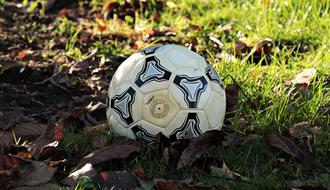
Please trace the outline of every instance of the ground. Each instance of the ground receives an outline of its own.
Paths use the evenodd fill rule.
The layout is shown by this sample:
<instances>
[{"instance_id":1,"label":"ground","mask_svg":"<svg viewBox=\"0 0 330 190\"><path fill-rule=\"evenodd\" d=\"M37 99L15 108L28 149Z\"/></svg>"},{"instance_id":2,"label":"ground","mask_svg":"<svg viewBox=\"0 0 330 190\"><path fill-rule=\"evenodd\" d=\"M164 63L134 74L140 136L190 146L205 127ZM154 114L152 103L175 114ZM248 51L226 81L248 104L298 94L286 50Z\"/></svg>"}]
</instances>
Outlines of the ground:
<instances>
[{"instance_id":1,"label":"ground","mask_svg":"<svg viewBox=\"0 0 330 190\"><path fill-rule=\"evenodd\" d=\"M67 2L63 0L10 1L0 0L0 134L0 171L7 171L10 167L2 163L9 158L19 165L30 164L37 161L51 165L48 161L67 160L55 165L56 169L45 183L68 185L63 179L67 179L70 172L90 152L114 147L120 143L127 145L133 155L120 154L112 155L116 159L106 165L100 160L94 165L96 173L108 171L132 171L137 177L143 171L143 177L151 179L173 179L173 183L165 181L170 188L251 189L322 189L330 189L330 31L330 4L328 0L296 1L216 1L181 0L177 1L108 1L96 0L88 1L78 0ZM108 86L117 67L131 54L151 45L161 43L175 43L186 47L204 56L213 66L222 78L227 94L227 111L223 136L228 140L219 145L210 142L201 156L191 158L192 163L178 169L177 164L186 162L181 155L172 163L167 162L173 158L166 157L165 152L176 151L184 155L188 152L189 144L205 142L204 137L196 140L181 141L160 147L166 140L159 140L158 145L152 148L139 145L128 145L135 143L112 134L106 125L105 107ZM32 186L37 184L27 185L21 169L21 173L4 177L9 181L0 181L4 187L12 188L16 176L24 186ZM80 180L76 189L96 188L89 186L97 181L93 178L93 182ZM45 146L55 140L60 143L49 152L44 152ZM155 189L166 189L164 184L155 183ZM224 172L224 163L236 174ZM192 182L177 182L191 178Z\"/></svg>"}]
</instances>

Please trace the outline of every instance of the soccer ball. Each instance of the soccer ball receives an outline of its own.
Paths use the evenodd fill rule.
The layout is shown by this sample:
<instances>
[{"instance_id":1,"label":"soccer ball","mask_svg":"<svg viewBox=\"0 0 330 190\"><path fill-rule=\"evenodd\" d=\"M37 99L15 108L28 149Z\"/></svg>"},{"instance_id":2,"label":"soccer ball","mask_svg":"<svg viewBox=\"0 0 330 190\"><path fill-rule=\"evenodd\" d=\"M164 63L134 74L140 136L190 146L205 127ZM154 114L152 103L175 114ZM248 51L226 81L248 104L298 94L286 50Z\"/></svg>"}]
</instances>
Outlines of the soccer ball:
<instances>
[{"instance_id":1,"label":"soccer ball","mask_svg":"<svg viewBox=\"0 0 330 190\"><path fill-rule=\"evenodd\" d=\"M225 93L220 77L211 65L201 56L193 52L186 48L176 45L157 45L145 49L132 55L121 64L114 75L109 86L107 115L108 123L114 132L127 137L135 139L142 139L151 143L157 134L161 132L172 140L180 139L186 136L197 136L208 130L217 129L221 129L224 120L226 100Z\"/></svg>"}]
</instances>

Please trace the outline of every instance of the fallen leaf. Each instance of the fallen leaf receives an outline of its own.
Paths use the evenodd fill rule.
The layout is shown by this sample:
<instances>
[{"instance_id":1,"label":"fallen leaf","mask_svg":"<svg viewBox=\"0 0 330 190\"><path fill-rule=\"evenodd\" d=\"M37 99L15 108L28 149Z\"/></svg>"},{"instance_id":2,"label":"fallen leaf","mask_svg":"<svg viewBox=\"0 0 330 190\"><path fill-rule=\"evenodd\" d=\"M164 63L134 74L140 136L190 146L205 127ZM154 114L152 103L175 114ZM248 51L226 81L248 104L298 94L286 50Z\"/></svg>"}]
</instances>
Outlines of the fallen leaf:
<instances>
[{"instance_id":1,"label":"fallen leaf","mask_svg":"<svg viewBox=\"0 0 330 190\"><path fill-rule=\"evenodd\" d=\"M295 158L299 159L303 159L304 154L303 153L290 139L282 135L280 136L274 132L272 131L265 135L266 142L270 145L277 148L281 149L281 150Z\"/></svg>"},{"instance_id":2,"label":"fallen leaf","mask_svg":"<svg viewBox=\"0 0 330 190\"><path fill-rule=\"evenodd\" d=\"M36 159L41 160L51 159L52 161L56 161L64 159L66 154L64 149L58 147L59 141L55 141L53 142L48 144L42 147L40 151L39 157Z\"/></svg>"},{"instance_id":3,"label":"fallen leaf","mask_svg":"<svg viewBox=\"0 0 330 190\"><path fill-rule=\"evenodd\" d=\"M107 161L111 161L113 159L123 159L128 158L131 154L135 153L139 153L142 149L140 145L136 143L135 145L131 144L130 145L126 144L118 144L114 143L114 144L107 146L104 147L91 153L83 158L82 160L71 173L79 169L85 165L85 164L90 163L94 166L95 166L102 163Z\"/></svg>"},{"instance_id":4,"label":"fallen leaf","mask_svg":"<svg viewBox=\"0 0 330 190\"><path fill-rule=\"evenodd\" d=\"M324 186L320 183L316 182L306 182L299 180L301 179L296 179L294 180L289 180L285 182L285 189L292 190L298 190L296 189L303 190L329 190L330 188L328 188Z\"/></svg>"},{"instance_id":5,"label":"fallen leaf","mask_svg":"<svg viewBox=\"0 0 330 190\"><path fill-rule=\"evenodd\" d=\"M311 123L305 121L294 124L289 129L289 131L290 135L294 137L299 139L310 136L314 136L316 134L320 132L320 127L311 125Z\"/></svg>"},{"instance_id":6,"label":"fallen leaf","mask_svg":"<svg viewBox=\"0 0 330 190\"><path fill-rule=\"evenodd\" d=\"M18 122L24 115L25 114L21 111L12 111L8 112L3 112L5 113L0 112L0 129L2 130L6 130L10 129L14 127L16 122Z\"/></svg>"},{"instance_id":7,"label":"fallen leaf","mask_svg":"<svg viewBox=\"0 0 330 190\"><path fill-rule=\"evenodd\" d=\"M271 53L272 51L273 46L274 46L272 41L269 39L265 39L267 40L263 40L259 42L258 43L256 46L255 53L254 51L254 56L256 56L267 55Z\"/></svg>"},{"instance_id":8,"label":"fallen leaf","mask_svg":"<svg viewBox=\"0 0 330 190\"><path fill-rule=\"evenodd\" d=\"M24 60L31 56L34 52L31 50L23 50L17 53L19 54L17 55L18 59L23 60Z\"/></svg>"},{"instance_id":9,"label":"fallen leaf","mask_svg":"<svg viewBox=\"0 0 330 190\"><path fill-rule=\"evenodd\" d=\"M52 168L47 165L46 163L37 161L31 161L29 165L28 165L23 169L21 170L24 170L22 177L17 181L14 184L14 186L18 187L19 186L33 186L38 185L49 182L52 178L53 177L56 170L56 168Z\"/></svg>"},{"instance_id":10,"label":"fallen leaf","mask_svg":"<svg viewBox=\"0 0 330 190\"><path fill-rule=\"evenodd\" d=\"M273 169L274 168L280 168L283 164L285 161L285 159L283 158L277 158L279 159L275 159L271 161Z\"/></svg>"},{"instance_id":11,"label":"fallen leaf","mask_svg":"<svg viewBox=\"0 0 330 190\"><path fill-rule=\"evenodd\" d=\"M123 189L135 189L137 188L142 190L142 187L139 181L135 175L131 172L127 171L104 171L95 176L92 177L92 181L93 181L95 185L102 188L118 190Z\"/></svg>"},{"instance_id":12,"label":"fallen leaf","mask_svg":"<svg viewBox=\"0 0 330 190\"><path fill-rule=\"evenodd\" d=\"M239 90L239 86L236 84L228 84L225 89L226 95L226 112L229 113L233 111L234 111L236 105L238 101Z\"/></svg>"},{"instance_id":13,"label":"fallen leaf","mask_svg":"<svg viewBox=\"0 0 330 190\"><path fill-rule=\"evenodd\" d=\"M193 190L205 190L210 189L210 187L198 184L195 184L193 183L189 180L176 181L172 180L158 179L158 181L157 179L153 188L156 190Z\"/></svg>"},{"instance_id":14,"label":"fallen leaf","mask_svg":"<svg viewBox=\"0 0 330 190\"><path fill-rule=\"evenodd\" d=\"M235 179L240 179L244 181L248 181L249 180L238 173L231 171L223 160L218 160L216 165L211 165L211 173L213 174L217 174L224 175L230 178Z\"/></svg>"},{"instance_id":15,"label":"fallen leaf","mask_svg":"<svg viewBox=\"0 0 330 190\"><path fill-rule=\"evenodd\" d=\"M228 32L232 30L233 28L233 27L232 23L227 23L229 24L225 24L223 27L222 25L218 26L218 30L222 32Z\"/></svg>"},{"instance_id":16,"label":"fallen leaf","mask_svg":"<svg viewBox=\"0 0 330 190\"><path fill-rule=\"evenodd\" d=\"M92 177L96 175L96 172L92 165L93 164L88 163L87 164L83 166L83 167L78 170L77 170L69 175L68 177L74 180L78 180L79 177L83 176L87 176Z\"/></svg>"},{"instance_id":17,"label":"fallen leaf","mask_svg":"<svg viewBox=\"0 0 330 190\"><path fill-rule=\"evenodd\" d=\"M269 133L265 135L265 139L268 144L274 147L278 148L291 156L296 159L297 159L298 163L301 168L302 169L307 170L311 169L311 163L312 165L315 158L314 152L309 152L309 151L304 144L300 144L296 145L290 138L283 135L283 134L279 136L274 132L269 132Z\"/></svg>"},{"instance_id":18,"label":"fallen leaf","mask_svg":"<svg viewBox=\"0 0 330 190\"><path fill-rule=\"evenodd\" d=\"M42 123L39 123L33 120L29 119L23 120L21 119L19 124L16 125L16 127L12 129L13 132L17 139L21 137L24 140L32 140L37 137L42 136L40 135L44 134L47 129L47 125Z\"/></svg>"},{"instance_id":19,"label":"fallen leaf","mask_svg":"<svg viewBox=\"0 0 330 190\"><path fill-rule=\"evenodd\" d=\"M222 142L222 146L231 146L242 145L247 143L251 141L254 137L251 135L248 136L244 134L233 131L234 132L226 133L227 134L223 137L226 139Z\"/></svg>"},{"instance_id":20,"label":"fallen leaf","mask_svg":"<svg viewBox=\"0 0 330 190\"><path fill-rule=\"evenodd\" d=\"M37 161L31 161L25 160L15 156L1 155L0 158L0 183L1 187L7 187L30 186L39 185L50 181L54 174L57 168L52 168L48 167L46 163L41 162Z\"/></svg>"},{"instance_id":21,"label":"fallen leaf","mask_svg":"<svg viewBox=\"0 0 330 190\"><path fill-rule=\"evenodd\" d=\"M7 151L11 149L10 148L13 143L13 137L11 132L4 132L0 131L0 154L7 152Z\"/></svg>"},{"instance_id":22,"label":"fallen leaf","mask_svg":"<svg viewBox=\"0 0 330 190\"><path fill-rule=\"evenodd\" d=\"M235 44L235 55L241 57L245 55L249 52L250 52L251 48L245 43L241 41L236 41Z\"/></svg>"},{"instance_id":23,"label":"fallen leaf","mask_svg":"<svg viewBox=\"0 0 330 190\"><path fill-rule=\"evenodd\" d=\"M203 154L207 152L210 147L217 145L221 145L221 144L225 139L224 140L225 135L222 131L216 130L210 130L212 131L208 131L197 137L192 138L188 145L183 151L180 157L177 167L179 169L187 166L191 166L196 159L200 158Z\"/></svg>"},{"instance_id":24,"label":"fallen leaf","mask_svg":"<svg viewBox=\"0 0 330 190\"><path fill-rule=\"evenodd\" d=\"M222 48L224 47L224 44L217 38L213 36L210 36L209 39L214 42L217 46L217 47L221 49Z\"/></svg>"},{"instance_id":25,"label":"fallen leaf","mask_svg":"<svg viewBox=\"0 0 330 190\"><path fill-rule=\"evenodd\" d=\"M308 86L310 85L311 81L315 78L316 74L316 69L312 68L304 70L302 72L297 75L296 75L295 79L294 79L290 81L294 84L306 84Z\"/></svg>"},{"instance_id":26,"label":"fallen leaf","mask_svg":"<svg viewBox=\"0 0 330 190\"><path fill-rule=\"evenodd\" d=\"M7 188L11 187L13 182L21 178L23 174L22 173L19 169L20 166L22 165L26 165L27 163L18 158L12 156L1 154L0 157L0 187L7 189Z\"/></svg>"},{"instance_id":27,"label":"fallen leaf","mask_svg":"<svg viewBox=\"0 0 330 190\"><path fill-rule=\"evenodd\" d=\"M38 161L41 152L42 152L43 147L47 146L47 145L56 141L60 142L64 136L61 131L62 131L61 126L59 126L55 123L50 123L44 133L37 139L31 142L31 151L33 155L33 157L37 159Z\"/></svg>"},{"instance_id":28,"label":"fallen leaf","mask_svg":"<svg viewBox=\"0 0 330 190\"><path fill-rule=\"evenodd\" d=\"M43 184L35 186L22 186L14 188L12 189L15 190L53 190L66 189L64 188L59 186L59 185L52 183L46 183L44 184Z\"/></svg>"},{"instance_id":29,"label":"fallen leaf","mask_svg":"<svg viewBox=\"0 0 330 190\"><path fill-rule=\"evenodd\" d=\"M95 137L94 137L92 141L92 144L93 148L97 149L102 148L106 145L108 138L108 137L104 135L100 135Z\"/></svg>"}]
</instances>

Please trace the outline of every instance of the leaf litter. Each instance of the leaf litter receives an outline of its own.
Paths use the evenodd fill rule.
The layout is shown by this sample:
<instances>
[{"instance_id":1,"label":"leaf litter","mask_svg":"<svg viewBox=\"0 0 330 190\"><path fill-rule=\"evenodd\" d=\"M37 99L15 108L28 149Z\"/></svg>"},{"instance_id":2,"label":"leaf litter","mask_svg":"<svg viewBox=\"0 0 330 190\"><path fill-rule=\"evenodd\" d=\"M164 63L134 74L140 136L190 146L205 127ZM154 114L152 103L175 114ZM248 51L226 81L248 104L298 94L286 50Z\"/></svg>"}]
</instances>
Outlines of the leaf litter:
<instances>
[{"instance_id":1,"label":"leaf litter","mask_svg":"<svg viewBox=\"0 0 330 190\"><path fill-rule=\"evenodd\" d=\"M85 57L76 60L64 54L60 56L59 63L45 65L40 57L41 51L48 42L49 34L41 31L37 36L38 40L21 40L20 36L29 34L30 28L25 28L21 31L14 31L9 27L2 33L8 36L0 45L0 50L5 53L12 51L5 60L6 64L10 62L23 61L24 66L10 66L0 67L1 92L0 129L0 186L18 189L33 189L58 188L57 183L64 179L71 179L70 183L62 183L70 186L75 184L82 177L89 176L95 184L101 184L107 187L129 187L142 188L146 176L129 171L118 171L115 166L111 166L111 162L115 163L119 160L133 160L150 148L166 161L169 168L172 164L178 171L189 168L212 175L224 175L234 179L247 180L243 176L229 169L231 164L219 158L210 156L208 151L214 147L227 147L240 146L248 143L256 137L241 133L212 131L206 133L199 137L173 141L162 135L157 135L156 142L147 147L138 142L118 138L112 139L106 135L99 135L91 140L92 149L89 155L69 155L82 158L80 162L69 157L68 152L60 146L64 139L68 137L70 133L89 133L97 127L105 132L105 100L107 88L112 75L125 56L114 57L104 62L99 56L99 49L86 49L86 44L95 42L95 33L89 28L79 34L76 45ZM97 27L101 34L97 37L103 40L126 40L131 36L133 40L131 48L141 48L151 41L159 40L163 42L170 43L179 34L168 26L161 30L151 29L144 29L145 36L137 32L129 35L119 35L107 34L106 19L114 16L120 11L119 19L124 20L136 19L133 11L149 14L156 23L164 6L160 1L154 11L148 10L149 5L144 1L135 6L134 1L125 1L121 4L109 2L103 9L87 14L83 7L73 3L59 0L55 1L47 1L45 17L39 19L40 23L46 23L53 22L55 17L75 21L82 16L89 20L99 13L104 14ZM313 142L318 129L309 123L303 122L292 126L286 134L271 132L265 136L266 143L281 150L308 168L315 158L315 152ZM274 53L274 43L269 39L263 39L254 44L249 44L242 41L237 41L233 49L236 58L243 59L250 55L252 62L270 63L269 59ZM154 189L209 189L209 186L196 183L192 180L152 179L152 177L147 177ZM18 19L17 23L29 21L33 22L38 13L34 11L28 15L18 7L14 7L7 12L7 18ZM235 111L238 102L239 88L233 84L226 87L227 100L227 112ZM304 71L290 82L295 85L302 85L309 87L316 74L316 69ZM62 53L67 39L60 39L55 36L53 50ZM194 50L202 50L196 38L188 40L183 39L180 43L185 44ZM288 188L311 188L316 186L301 182L288 184ZM209 40L219 48L223 48L223 43L215 36L210 36ZM272 161L276 167L291 159L286 157L279 158ZM227 32L232 29L232 25L228 24L219 29L223 32ZM190 28L195 31L201 31L201 26L192 24ZM3 44L19 44L15 47L2 48ZM14 24L4 20L8 26L14 26ZM177 9L177 5L173 1L171 6ZM258 107L258 102L253 100L252 104ZM20 14L14 16L13 12ZM55 14L48 17L50 13Z\"/></svg>"}]
</instances>

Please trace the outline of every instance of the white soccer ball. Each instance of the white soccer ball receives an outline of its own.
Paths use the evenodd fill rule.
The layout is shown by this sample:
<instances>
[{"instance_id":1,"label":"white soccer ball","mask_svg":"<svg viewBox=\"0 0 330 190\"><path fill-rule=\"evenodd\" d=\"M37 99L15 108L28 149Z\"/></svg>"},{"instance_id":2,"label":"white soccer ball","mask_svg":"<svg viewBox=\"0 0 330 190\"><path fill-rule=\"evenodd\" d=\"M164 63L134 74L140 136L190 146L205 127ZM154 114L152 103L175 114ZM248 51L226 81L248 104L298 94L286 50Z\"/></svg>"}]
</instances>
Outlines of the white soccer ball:
<instances>
[{"instance_id":1,"label":"white soccer ball","mask_svg":"<svg viewBox=\"0 0 330 190\"><path fill-rule=\"evenodd\" d=\"M157 45L145 49L132 55L121 64L114 75L109 86L107 115L108 123L114 132L133 139L139 138L151 142L160 131L172 140L180 139L186 136L198 136L208 130L217 129L221 129L224 119L226 103L225 92L219 76L212 66L206 62L204 58L186 48L176 45Z\"/></svg>"}]
</instances>

